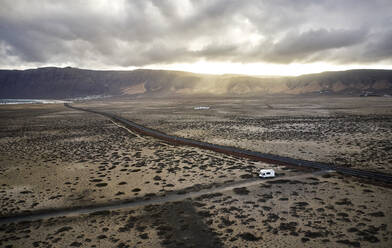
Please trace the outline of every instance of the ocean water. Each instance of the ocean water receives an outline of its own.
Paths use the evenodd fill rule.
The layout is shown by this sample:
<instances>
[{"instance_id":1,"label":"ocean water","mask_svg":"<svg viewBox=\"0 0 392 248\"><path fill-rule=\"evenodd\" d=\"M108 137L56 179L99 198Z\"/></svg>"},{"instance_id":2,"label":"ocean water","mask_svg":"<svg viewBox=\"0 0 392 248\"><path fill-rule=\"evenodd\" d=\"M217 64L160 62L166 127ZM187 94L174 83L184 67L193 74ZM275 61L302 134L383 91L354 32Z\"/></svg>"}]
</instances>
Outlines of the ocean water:
<instances>
[{"instance_id":1,"label":"ocean water","mask_svg":"<svg viewBox=\"0 0 392 248\"><path fill-rule=\"evenodd\" d=\"M0 104L56 104L67 103L71 103L72 101L59 100L41 99L0 99Z\"/></svg>"}]
</instances>

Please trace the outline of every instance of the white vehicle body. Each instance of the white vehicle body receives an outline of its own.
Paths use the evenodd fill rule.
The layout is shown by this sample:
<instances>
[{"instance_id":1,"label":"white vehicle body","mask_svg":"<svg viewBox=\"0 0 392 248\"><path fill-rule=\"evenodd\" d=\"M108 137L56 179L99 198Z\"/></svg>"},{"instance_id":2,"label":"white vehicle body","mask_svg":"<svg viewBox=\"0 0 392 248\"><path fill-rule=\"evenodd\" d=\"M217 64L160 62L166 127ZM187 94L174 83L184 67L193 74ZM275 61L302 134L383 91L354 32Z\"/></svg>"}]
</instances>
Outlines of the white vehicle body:
<instances>
[{"instance_id":1,"label":"white vehicle body","mask_svg":"<svg viewBox=\"0 0 392 248\"><path fill-rule=\"evenodd\" d=\"M263 178L274 177L275 177L275 171L272 169L261 169L259 173L259 177Z\"/></svg>"},{"instance_id":2,"label":"white vehicle body","mask_svg":"<svg viewBox=\"0 0 392 248\"><path fill-rule=\"evenodd\" d=\"M193 108L195 109L193 110L208 110L211 108L208 106L198 106Z\"/></svg>"}]
</instances>

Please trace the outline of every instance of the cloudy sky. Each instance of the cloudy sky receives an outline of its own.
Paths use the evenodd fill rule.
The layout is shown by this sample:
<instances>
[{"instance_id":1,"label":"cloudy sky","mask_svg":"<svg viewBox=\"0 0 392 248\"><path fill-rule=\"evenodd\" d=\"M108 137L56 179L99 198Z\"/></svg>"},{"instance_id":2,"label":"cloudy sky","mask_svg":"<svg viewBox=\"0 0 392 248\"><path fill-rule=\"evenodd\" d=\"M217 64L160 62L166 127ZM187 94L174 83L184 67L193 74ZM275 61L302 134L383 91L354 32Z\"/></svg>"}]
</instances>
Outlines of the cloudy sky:
<instances>
[{"instance_id":1,"label":"cloudy sky","mask_svg":"<svg viewBox=\"0 0 392 248\"><path fill-rule=\"evenodd\" d=\"M21 69L45 66L70 66L94 69L114 69L155 68L172 69L211 73L274 74L291 75L329 70L338 70L354 68L392 68L392 0L386 0L232 0L111 0L49 1L41 0L0 0L0 68L8 69L13 68Z\"/></svg>"}]
</instances>

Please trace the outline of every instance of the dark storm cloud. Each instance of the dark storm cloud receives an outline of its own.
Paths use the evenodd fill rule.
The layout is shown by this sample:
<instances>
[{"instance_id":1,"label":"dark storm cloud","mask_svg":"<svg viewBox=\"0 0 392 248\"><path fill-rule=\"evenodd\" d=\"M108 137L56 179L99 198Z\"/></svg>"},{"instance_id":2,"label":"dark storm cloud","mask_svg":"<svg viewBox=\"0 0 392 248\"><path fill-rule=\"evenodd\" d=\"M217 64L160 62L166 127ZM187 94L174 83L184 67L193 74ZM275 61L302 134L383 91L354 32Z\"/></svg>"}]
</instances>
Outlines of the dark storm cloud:
<instances>
[{"instance_id":1,"label":"dark storm cloud","mask_svg":"<svg viewBox=\"0 0 392 248\"><path fill-rule=\"evenodd\" d=\"M367 35L367 30L334 30L320 29L318 30L311 30L303 33L291 32L289 33L277 43L272 46L272 50L267 57L270 61L274 61L282 63L286 63L296 61L302 61L307 59L312 60L312 56L320 52L327 51L331 51L341 48L349 49L349 47L362 43L365 39Z\"/></svg>"},{"instance_id":2,"label":"dark storm cloud","mask_svg":"<svg viewBox=\"0 0 392 248\"><path fill-rule=\"evenodd\" d=\"M0 4L0 66L15 66L22 63L39 64L68 64L87 67L124 66L141 66L150 64L192 62L202 59L213 61L260 62L286 63L297 62L366 63L391 62L392 58L391 44L392 32L392 2L388 0L350 0L342 1L338 0L322 1L300 0L295 1L287 0L264 1L256 0L188 0L167 1L161 0L105 1L21 1L2 0Z\"/></svg>"}]
</instances>

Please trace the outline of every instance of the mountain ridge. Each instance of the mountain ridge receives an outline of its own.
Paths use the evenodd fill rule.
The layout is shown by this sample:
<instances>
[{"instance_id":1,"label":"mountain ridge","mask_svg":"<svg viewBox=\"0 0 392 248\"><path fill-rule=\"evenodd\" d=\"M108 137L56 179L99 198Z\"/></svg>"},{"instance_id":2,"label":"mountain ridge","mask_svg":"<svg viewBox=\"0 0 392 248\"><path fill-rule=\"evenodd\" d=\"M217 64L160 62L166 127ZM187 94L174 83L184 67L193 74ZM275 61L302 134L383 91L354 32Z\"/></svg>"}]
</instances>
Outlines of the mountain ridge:
<instances>
[{"instance_id":1,"label":"mountain ridge","mask_svg":"<svg viewBox=\"0 0 392 248\"><path fill-rule=\"evenodd\" d=\"M43 67L43 68L20 70L0 70L0 98L45 98L60 99L99 95L154 97L188 96L197 95L220 96L256 96L276 94L289 94L293 95L312 94L327 94L358 95L364 92L370 92L374 94L392 94L392 70L374 69L358 69L343 71L330 71L296 76L268 77L240 75L210 75L179 71L140 69L128 71L82 69L70 67L61 68L57 67Z\"/></svg>"}]
</instances>

